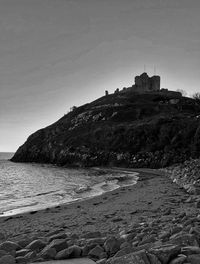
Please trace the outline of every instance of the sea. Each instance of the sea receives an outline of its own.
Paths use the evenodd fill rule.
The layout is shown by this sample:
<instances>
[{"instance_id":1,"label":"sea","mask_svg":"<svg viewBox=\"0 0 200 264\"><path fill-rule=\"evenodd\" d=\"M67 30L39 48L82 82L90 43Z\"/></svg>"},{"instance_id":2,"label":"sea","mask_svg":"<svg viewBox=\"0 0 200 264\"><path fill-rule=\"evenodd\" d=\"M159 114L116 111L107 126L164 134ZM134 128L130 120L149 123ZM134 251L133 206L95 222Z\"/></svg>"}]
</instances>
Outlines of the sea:
<instances>
[{"instance_id":1,"label":"sea","mask_svg":"<svg viewBox=\"0 0 200 264\"><path fill-rule=\"evenodd\" d=\"M6 153L0 152L0 216L7 216L39 210L74 202L78 200L87 199L116 189L123 186L133 185L137 183L138 175L136 172L125 170L102 168L91 168L87 169L71 168L66 168L48 164L24 163L15 163L10 161L10 159L14 153Z\"/></svg>"}]
</instances>

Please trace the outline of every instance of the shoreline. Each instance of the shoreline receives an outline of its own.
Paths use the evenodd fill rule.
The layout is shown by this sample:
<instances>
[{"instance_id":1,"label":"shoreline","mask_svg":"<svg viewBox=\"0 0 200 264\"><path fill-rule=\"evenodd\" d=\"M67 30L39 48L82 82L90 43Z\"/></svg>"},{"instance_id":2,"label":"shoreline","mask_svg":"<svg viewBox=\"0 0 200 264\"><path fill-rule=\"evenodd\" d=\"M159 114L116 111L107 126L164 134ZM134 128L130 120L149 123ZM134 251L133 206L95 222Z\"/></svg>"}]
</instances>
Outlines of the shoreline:
<instances>
[{"instance_id":1,"label":"shoreline","mask_svg":"<svg viewBox=\"0 0 200 264\"><path fill-rule=\"evenodd\" d=\"M49 260L61 260L75 258L81 258L80 261L84 258L92 260L99 264L104 264L127 263L127 260L149 264L158 263L162 264L173 263L200 263L200 242L199 238L200 218L200 200L198 196L192 196L170 179L170 175L166 176L166 172L149 169L136 169L140 176L137 184L129 186L125 186L92 198L43 210L30 212L9 217L0 218L1 229L0 234L0 247L7 250L2 258L7 263L8 259L12 263L29 263L38 262Z\"/></svg>"},{"instance_id":2,"label":"shoreline","mask_svg":"<svg viewBox=\"0 0 200 264\"><path fill-rule=\"evenodd\" d=\"M170 195L175 199L180 196L187 200L188 195L160 171L148 169L134 169L134 172L139 172L139 179L137 184L122 187L85 200L75 201L69 204L64 204L50 208L25 213L21 213L11 216L4 216L0 217L1 228L1 233L6 234L6 239L17 239L24 236L38 234L43 235L49 232L50 230L61 229L71 232L80 234L91 231L100 230L104 233L115 233L121 228L126 226L134 221L141 221L142 217L155 218L162 212L170 207L174 209L177 214L184 207L182 206L168 202ZM123 168L118 169L122 170Z\"/></svg>"},{"instance_id":3,"label":"shoreline","mask_svg":"<svg viewBox=\"0 0 200 264\"><path fill-rule=\"evenodd\" d=\"M61 202L57 204L48 205L44 206L38 206L38 208L31 208L31 204L29 205L23 206L13 209L5 211L4 212L0 214L0 219L4 217L8 217L15 216L23 214L30 213L33 211L39 211L46 210L47 208L51 209L60 206L64 206L68 205L94 198L95 197L103 195L104 193L108 193L121 188L131 186L136 184L139 179L139 173L125 168L109 167L93 167L92 169L95 171L102 171L102 175L109 175L109 172L110 173L114 174L116 171L117 175L115 176L106 176L109 177L102 182L98 183L97 183L92 186L88 186L86 190L81 191L77 191L77 194L82 193L83 195L87 193L89 190L89 192L94 191L99 191L99 193L95 194L90 194L90 196L83 197L74 199L74 200ZM113 186L109 186L114 189L109 190L105 190L103 187L113 180L117 180L118 182L113 184ZM125 181L125 180L130 178L130 181L132 177L132 183L126 184L124 186L120 186L120 183ZM30 207L30 209L26 210L23 209ZM120 176L119 173L123 173Z\"/></svg>"}]
</instances>

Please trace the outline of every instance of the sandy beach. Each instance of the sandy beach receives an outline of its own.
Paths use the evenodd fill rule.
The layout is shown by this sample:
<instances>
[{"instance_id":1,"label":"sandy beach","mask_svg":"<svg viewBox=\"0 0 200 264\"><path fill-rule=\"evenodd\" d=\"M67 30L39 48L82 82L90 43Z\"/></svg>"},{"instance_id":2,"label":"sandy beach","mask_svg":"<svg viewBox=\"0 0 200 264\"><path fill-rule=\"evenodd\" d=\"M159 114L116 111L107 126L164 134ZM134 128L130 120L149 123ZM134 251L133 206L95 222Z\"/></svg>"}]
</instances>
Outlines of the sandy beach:
<instances>
[{"instance_id":1,"label":"sandy beach","mask_svg":"<svg viewBox=\"0 0 200 264\"><path fill-rule=\"evenodd\" d=\"M148 219L151 220L161 216L166 217L170 214L171 217L175 216L186 210L192 210L185 201L189 196L184 190L180 188L174 183L162 172L158 170L144 169L133 169L139 173L139 179L136 185L124 187L118 189L93 198L64 205L53 208L48 208L44 210L31 212L8 217L0 217L0 223L1 227L0 231L2 240L8 239L15 241L26 237L43 236L49 232L58 231L70 232L80 236L88 232L95 231L99 231L106 234L113 234L137 222L141 222Z\"/></svg>"}]
</instances>

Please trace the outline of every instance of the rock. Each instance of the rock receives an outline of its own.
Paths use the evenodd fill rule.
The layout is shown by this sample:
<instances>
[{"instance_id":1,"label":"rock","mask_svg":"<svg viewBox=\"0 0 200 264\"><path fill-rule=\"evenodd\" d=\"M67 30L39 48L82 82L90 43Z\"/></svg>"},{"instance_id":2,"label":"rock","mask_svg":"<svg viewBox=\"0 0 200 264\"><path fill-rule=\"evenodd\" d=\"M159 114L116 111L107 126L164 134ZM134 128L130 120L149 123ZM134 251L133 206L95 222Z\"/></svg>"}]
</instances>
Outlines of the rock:
<instances>
[{"instance_id":1,"label":"rock","mask_svg":"<svg viewBox=\"0 0 200 264\"><path fill-rule=\"evenodd\" d=\"M4 240L6 238L4 234L0 232L0 240Z\"/></svg>"},{"instance_id":2,"label":"rock","mask_svg":"<svg viewBox=\"0 0 200 264\"><path fill-rule=\"evenodd\" d=\"M124 248L118 251L114 256L115 257L120 257L130 253L134 251L132 247L127 247L125 248Z\"/></svg>"},{"instance_id":3,"label":"rock","mask_svg":"<svg viewBox=\"0 0 200 264\"><path fill-rule=\"evenodd\" d=\"M140 251L138 252L132 253L119 257L115 258L115 257L112 258L107 261L106 264L151 264L148 259L145 251Z\"/></svg>"},{"instance_id":4,"label":"rock","mask_svg":"<svg viewBox=\"0 0 200 264\"><path fill-rule=\"evenodd\" d=\"M198 243L194 235L190 234L177 234L170 237L170 243L175 244L177 244L181 246L198 246Z\"/></svg>"},{"instance_id":5,"label":"rock","mask_svg":"<svg viewBox=\"0 0 200 264\"><path fill-rule=\"evenodd\" d=\"M113 256L118 250L119 252L120 246L119 241L114 237L110 237L105 241L104 246L106 252L109 256Z\"/></svg>"},{"instance_id":6,"label":"rock","mask_svg":"<svg viewBox=\"0 0 200 264\"><path fill-rule=\"evenodd\" d=\"M44 251L51 248L56 248L54 249L58 252L62 250L67 248L68 246L68 244L66 240L64 239L56 239L52 241L50 241L52 242L43 249Z\"/></svg>"},{"instance_id":7,"label":"rock","mask_svg":"<svg viewBox=\"0 0 200 264\"><path fill-rule=\"evenodd\" d=\"M20 247L17 243L9 241L6 241L0 244L0 250L6 250L4 251L10 252L14 250L15 251L18 249L20 249Z\"/></svg>"},{"instance_id":8,"label":"rock","mask_svg":"<svg viewBox=\"0 0 200 264\"><path fill-rule=\"evenodd\" d=\"M0 258L0 264L15 264L16 262L14 257L10 255L6 255Z\"/></svg>"},{"instance_id":9,"label":"rock","mask_svg":"<svg viewBox=\"0 0 200 264\"><path fill-rule=\"evenodd\" d=\"M136 234L137 233L131 233L127 235L126 238L127 242L130 242L135 238Z\"/></svg>"},{"instance_id":10,"label":"rock","mask_svg":"<svg viewBox=\"0 0 200 264\"><path fill-rule=\"evenodd\" d=\"M37 256L37 255L35 251L31 251L29 252L24 256L26 260L34 260Z\"/></svg>"},{"instance_id":11,"label":"rock","mask_svg":"<svg viewBox=\"0 0 200 264\"><path fill-rule=\"evenodd\" d=\"M187 257L183 255L179 255L181 256L178 256L174 259L169 262L169 264L182 264L186 262L184 261L188 258Z\"/></svg>"},{"instance_id":12,"label":"rock","mask_svg":"<svg viewBox=\"0 0 200 264\"><path fill-rule=\"evenodd\" d=\"M165 244L167 245L162 245L158 247L152 248L149 251L149 253L156 255L159 260L160 260L162 264L167 264L168 262L172 257L176 257L180 252L180 246L169 244Z\"/></svg>"},{"instance_id":13,"label":"rock","mask_svg":"<svg viewBox=\"0 0 200 264\"><path fill-rule=\"evenodd\" d=\"M170 215L171 213L171 208L167 208L163 213L163 215Z\"/></svg>"},{"instance_id":14,"label":"rock","mask_svg":"<svg viewBox=\"0 0 200 264\"><path fill-rule=\"evenodd\" d=\"M24 248L34 240L30 239L21 239L23 240L19 240L18 243L21 248Z\"/></svg>"},{"instance_id":15,"label":"rock","mask_svg":"<svg viewBox=\"0 0 200 264\"><path fill-rule=\"evenodd\" d=\"M90 251L91 250L97 246L99 244L90 244L92 245L87 245L82 248L82 256L84 257L88 256L88 255Z\"/></svg>"},{"instance_id":16,"label":"rock","mask_svg":"<svg viewBox=\"0 0 200 264\"><path fill-rule=\"evenodd\" d=\"M143 245L149 243L151 243L156 241L155 234L151 235L150 235L143 237L142 241L138 244L140 245Z\"/></svg>"},{"instance_id":17,"label":"rock","mask_svg":"<svg viewBox=\"0 0 200 264\"><path fill-rule=\"evenodd\" d=\"M32 241L28 246L25 247L28 249L34 250L34 251L38 252L46 246L46 243L44 241L40 240L36 240Z\"/></svg>"},{"instance_id":18,"label":"rock","mask_svg":"<svg viewBox=\"0 0 200 264\"><path fill-rule=\"evenodd\" d=\"M106 238L104 237L102 238L96 238L88 239L86 240L86 244L89 245L96 244L94 245L100 244L98 245L103 246L106 240Z\"/></svg>"},{"instance_id":19,"label":"rock","mask_svg":"<svg viewBox=\"0 0 200 264\"><path fill-rule=\"evenodd\" d=\"M40 252L39 256L46 260L47 258L47 260L50 259L54 259L57 253L56 249L54 248L45 248L47 249L43 249L41 253Z\"/></svg>"},{"instance_id":20,"label":"rock","mask_svg":"<svg viewBox=\"0 0 200 264\"><path fill-rule=\"evenodd\" d=\"M66 239L68 237L66 233L57 233L59 234L55 234L51 236L48 238L48 242L50 242L56 239Z\"/></svg>"},{"instance_id":21,"label":"rock","mask_svg":"<svg viewBox=\"0 0 200 264\"><path fill-rule=\"evenodd\" d=\"M200 254L200 248L196 246L187 246L182 248L181 249L181 253L185 255Z\"/></svg>"},{"instance_id":22,"label":"rock","mask_svg":"<svg viewBox=\"0 0 200 264\"><path fill-rule=\"evenodd\" d=\"M98 245L91 250L90 251L88 255L92 258L96 259L100 259L101 258L101 254L105 251L104 250L101 246Z\"/></svg>"},{"instance_id":23,"label":"rock","mask_svg":"<svg viewBox=\"0 0 200 264\"><path fill-rule=\"evenodd\" d=\"M4 250L0 250L0 257L5 256L3 255L8 255L9 253L8 252Z\"/></svg>"},{"instance_id":24,"label":"rock","mask_svg":"<svg viewBox=\"0 0 200 264\"><path fill-rule=\"evenodd\" d=\"M194 255L189 255L187 258L187 262L191 264L199 264L200 262L200 254L192 254Z\"/></svg>"},{"instance_id":25,"label":"rock","mask_svg":"<svg viewBox=\"0 0 200 264\"><path fill-rule=\"evenodd\" d=\"M16 252L16 257L23 256L24 256L31 251L29 250L31 249L22 249Z\"/></svg>"},{"instance_id":26,"label":"rock","mask_svg":"<svg viewBox=\"0 0 200 264\"><path fill-rule=\"evenodd\" d=\"M23 256L20 256L15 258L16 262L16 263L25 264L27 263L27 259Z\"/></svg>"},{"instance_id":27,"label":"rock","mask_svg":"<svg viewBox=\"0 0 200 264\"><path fill-rule=\"evenodd\" d=\"M71 234L70 237L71 240L75 240L79 239L79 236L76 234Z\"/></svg>"},{"instance_id":28,"label":"rock","mask_svg":"<svg viewBox=\"0 0 200 264\"><path fill-rule=\"evenodd\" d=\"M100 259L102 259L106 258L106 260L108 256L106 252L105 251L100 254Z\"/></svg>"},{"instance_id":29,"label":"rock","mask_svg":"<svg viewBox=\"0 0 200 264\"><path fill-rule=\"evenodd\" d=\"M106 264L107 260L106 258L99 260L95 263L98 264Z\"/></svg>"},{"instance_id":30,"label":"rock","mask_svg":"<svg viewBox=\"0 0 200 264\"><path fill-rule=\"evenodd\" d=\"M158 259L154 254L147 253L147 256L149 260L150 264L161 264L161 263Z\"/></svg>"},{"instance_id":31,"label":"rock","mask_svg":"<svg viewBox=\"0 0 200 264\"><path fill-rule=\"evenodd\" d=\"M151 248L155 246L157 246L153 243L146 243L146 244L138 246L134 248L134 251L144 250L148 250L147 251Z\"/></svg>"},{"instance_id":32,"label":"rock","mask_svg":"<svg viewBox=\"0 0 200 264\"><path fill-rule=\"evenodd\" d=\"M195 205L196 205L196 208L200 208L200 200L198 200Z\"/></svg>"},{"instance_id":33,"label":"rock","mask_svg":"<svg viewBox=\"0 0 200 264\"><path fill-rule=\"evenodd\" d=\"M127 247L131 247L131 244L129 242L125 242L120 245L120 249L127 248Z\"/></svg>"},{"instance_id":34,"label":"rock","mask_svg":"<svg viewBox=\"0 0 200 264\"><path fill-rule=\"evenodd\" d=\"M171 235L177 234L178 233L182 231L183 227L182 225L176 225L178 226L174 226L171 230Z\"/></svg>"},{"instance_id":35,"label":"rock","mask_svg":"<svg viewBox=\"0 0 200 264\"><path fill-rule=\"evenodd\" d=\"M101 232L97 231L93 232L89 232L81 236L83 238L89 239L92 238L98 238L102 236Z\"/></svg>"},{"instance_id":36,"label":"rock","mask_svg":"<svg viewBox=\"0 0 200 264\"><path fill-rule=\"evenodd\" d=\"M72 246L57 253L55 257L56 260L66 259L71 258L75 258L80 257L82 253L82 249L78 246L74 245L75 246Z\"/></svg>"},{"instance_id":37,"label":"rock","mask_svg":"<svg viewBox=\"0 0 200 264\"><path fill-rule=\"evenodd\" d=\"M165 231L163 232L157 237L163 241L167 241L171 235L172 234L168 231Z\"/></svg>"}]
</instances>

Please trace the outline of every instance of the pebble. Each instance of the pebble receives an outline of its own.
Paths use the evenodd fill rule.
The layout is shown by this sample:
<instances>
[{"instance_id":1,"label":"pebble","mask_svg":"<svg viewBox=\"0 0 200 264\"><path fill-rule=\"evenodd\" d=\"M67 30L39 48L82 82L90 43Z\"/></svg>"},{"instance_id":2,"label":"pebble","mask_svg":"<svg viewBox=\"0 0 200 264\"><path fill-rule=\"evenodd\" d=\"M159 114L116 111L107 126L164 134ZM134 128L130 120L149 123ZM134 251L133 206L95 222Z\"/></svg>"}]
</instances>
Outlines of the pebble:
<instances>
[{"instance_id":1,"label":"pebble","mask_svg":"<svg viewBox=\"0 0 200 264\"><path fill-rule=\"evenodd\" d=\"M17 242L5 241L0 244L0 264L5 264L26 263L32 261L41 261L54 259L59 260L72 258L89 257L97 262L97 264L156 264L181 264L186 263L195 264L200 263L200 213L199 215L200 201L199 196L192 194L191 197L188 193L184 199L191 204L186 206L194 209L192 213L186 208L181 208L180 213L172 215L173 207L172 202L179 203L178 197L169 197L170 207L165 206L163 211L161 207L150 220L144 215L139 218L140 222L129 223L124 227L119 223L119 231L113 228L108 236L98 231L88 232L82 235L66 233L64 229L50 230L46 230L49 232L43 237L38 237L36 233L34 237L25 237ZM186 181L190 179L186 177L184 185L187 190L191 190L191 184ZM173 177L180 176L178 169ZM185 175L190 175L190 171L185 170ZM161 216L157 214L161 212ZM192 177L195 176L195 172Z\"/></svg>"}]
</instances>

